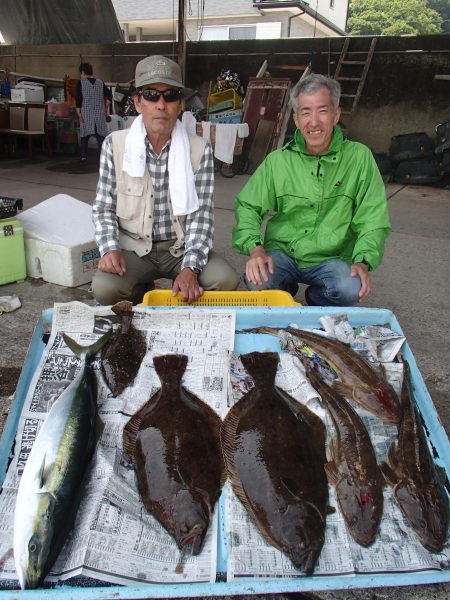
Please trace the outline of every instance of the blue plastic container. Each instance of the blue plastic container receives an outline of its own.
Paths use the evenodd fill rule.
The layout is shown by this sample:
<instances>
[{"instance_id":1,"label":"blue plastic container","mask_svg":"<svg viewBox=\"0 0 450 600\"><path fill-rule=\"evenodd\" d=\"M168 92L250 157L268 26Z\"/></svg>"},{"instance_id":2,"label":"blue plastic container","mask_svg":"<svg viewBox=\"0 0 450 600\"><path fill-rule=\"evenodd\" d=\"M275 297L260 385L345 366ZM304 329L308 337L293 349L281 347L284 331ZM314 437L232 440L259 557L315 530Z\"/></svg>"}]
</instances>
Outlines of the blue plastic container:
<instances>
[{"instance_id":1,"label":"blue plastic container","mask_svg":"<svg viewBox=\"0 0 450 600\"><path fill-rule=\"evenodd\" d=\"M151 584L128 587L116 586L78 587L59 585L54 589L42 589L23 591L0 591L0 599L32 598L36 599L62 598L66 600L101 599L115 598L120 599L195 597L258 594L262 595L312 591L413 585L450 582L450 571L428 571L427 572L405 573L362 574L335 576L304 576L292 578L227 582L188 584ZM394 314L387 309L355 308L325 308L299 307L230 308L236 310L236 330L264 325L276 327L284 327L294 322L303 327L320 327L319 318L326 314L346 312L352 326L387 324L393 330L404 335ZM42 338L43 332L52 319L52 309L47 309L43 314L36 327L18 385L15 398L0 443L0 485L3 481L23 404L34 372L45 347ZM404 343L402 350L405 359L409 362L415 398L436 453L435 461L450 475L450 444L445 431L440 421L408 344ZM235 350L242 353L260 349L261 340L259 335L238 335L235 340ZM226 563L226 549L224 532L219 530L218 543L218 572L223 571ZM171 308L145 307L149 310L172 310ZM277 351L277 343L274 337L272 350ZM263 348L267 347L266 335Z\"/></svg>"}]
</instances>

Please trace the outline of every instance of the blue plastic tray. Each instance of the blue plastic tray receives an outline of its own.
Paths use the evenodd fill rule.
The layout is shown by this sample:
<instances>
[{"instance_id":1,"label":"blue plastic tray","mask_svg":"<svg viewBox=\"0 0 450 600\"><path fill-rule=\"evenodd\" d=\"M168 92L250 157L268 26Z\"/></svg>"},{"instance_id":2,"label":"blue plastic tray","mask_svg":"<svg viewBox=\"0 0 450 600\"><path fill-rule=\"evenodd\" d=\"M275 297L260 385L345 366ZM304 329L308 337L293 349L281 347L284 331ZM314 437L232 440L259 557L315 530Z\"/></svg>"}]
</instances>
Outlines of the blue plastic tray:
<instances>
[{"instance_id":1,"label":"blue plastic tray","mask_svg":"<svg viewBox=\"0 0 450 600\"><path fill-rule=\"evenodd\" d=\"M78 587L59 585L53 589L26 590L21 592L5 590L0 590L0 600L8 598L61 598L77 600L113 598L117 599L162 598L240 595L253 594L263 595L294 592L413 585L450 582L450 571L426 571L428 572L406 573L360 574L340 576L305 576L294 578L230 582L180 584L155 584L125 587L119 586ZM394 314L387 309L353 308L280 307L266 308L243 308L231 307L236 313L236 330L264 325L276 327L283 327L294 322L303 327L320 327L319 318L326 314L346 312L352 326L388 324L391 329L404 335ZM29 385L45 346L41 336L52 319L52 309L46 309L38 322L33 335L18 385L15 398L0 443L0 486L4 479L20 415ZM429 432L430 440L436 452L436 462L444 468L448 478L450 474L450 443L438 416L409 346L406 342L402 350L409 363L416 402ZM238 335L235 340L235 350L242 353L257 350L258 335ZM219 532L218 571L224 566L224 536ZM145 307L149 310L172 310L171 308ZM273 338L273 350L278 350L277 340ZM264 348L267 344L267 335L264 339Z\"/></svg>"}]
</instances>

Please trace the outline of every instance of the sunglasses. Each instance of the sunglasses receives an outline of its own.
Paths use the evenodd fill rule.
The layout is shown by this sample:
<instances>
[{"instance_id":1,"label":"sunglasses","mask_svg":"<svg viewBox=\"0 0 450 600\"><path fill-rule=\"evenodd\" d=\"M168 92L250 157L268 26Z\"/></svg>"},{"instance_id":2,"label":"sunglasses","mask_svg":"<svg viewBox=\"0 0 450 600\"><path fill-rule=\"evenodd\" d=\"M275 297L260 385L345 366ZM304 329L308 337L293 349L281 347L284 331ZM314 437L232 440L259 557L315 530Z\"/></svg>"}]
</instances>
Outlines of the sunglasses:
<instances>
[{"instance_id":1,"label":"sunglasses","mask_svg":"<svg viewBox=\"0 0 450 600\"><path fill-rule=\"evenodd\" d=\"M160 98L162 96L165 102L169 103L178 101L182 98L182 93L180 89L171 88L161 91L151 88L146 88L138 92L138 95L142 97L147 101L152 102L157 102Z\"/></svg>"}]
</instances>

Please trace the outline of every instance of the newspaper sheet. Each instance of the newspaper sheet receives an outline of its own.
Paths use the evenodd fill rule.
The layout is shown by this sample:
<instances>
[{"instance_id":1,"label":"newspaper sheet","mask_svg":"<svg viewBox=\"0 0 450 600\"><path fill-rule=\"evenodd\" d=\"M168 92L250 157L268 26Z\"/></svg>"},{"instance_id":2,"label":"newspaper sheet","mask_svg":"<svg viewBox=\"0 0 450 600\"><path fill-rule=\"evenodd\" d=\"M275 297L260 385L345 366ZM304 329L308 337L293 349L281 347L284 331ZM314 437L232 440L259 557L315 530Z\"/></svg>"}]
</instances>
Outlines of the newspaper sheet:
<instances>
[{"instance_id":1,"label":"newspaper sheet","mask_svg":"<svg viewBox=\"0 0 450 600\"><path fill-rule=\"evenodd\" d=\"M337 510L327 516L324 545L314 571L314 576L355 574L360 573L407 572L450 569L450 548L448 544L440 554L432 554L421 545L411 527L402 514L388 486L384 490L384 504L382 521L375 543L369 548L360 547L348 534L333 486L329 485L329 505ZM266 542L227 483L225 487L225 529L227 533L227 581L256 578L298 577L299 573L287 556ZM280 353L280 367L277 373L276 384L319 416L324 422L327 432L327 446L334 433L333 424L326 410L320 405L319 397L306 378L302 362L295 356L288 353ZM367 428L379 462L386 460L389 446L397 437L397 428L383 423L352 402ZM253 383L243 367L238 353L234 352L231 357L230 368L230 394L229 405L231 406L253 387ZM395 390L400 393L402 380L396 368L401 363L387 363L384 369ZM380 338L398 338L397 334L388 335L385 327L364 332L379 342ZM323 375L328 375L329 369L325 365ZM341 318L338 322L341 328L345 319ZM396 340L398 351L401 346L401 341ZM285 346L285 340L280 339L281 345ZM348 334L348 323L344 328Z\"/></svg>"},{"instance_id":2,"label":"newspaper sheet","mask_svg":"<svg viewBox=\"0 0 450 600\"><path fill-rule=\"evenodd\" d=\"M155 310L135 309L133 325L145 333L148 349L134 383L116 398L111 395L100 374L100 357L95 358L93 365L97 375L99 413L104 425L102 436L90 466L85 490L74 528L47 580L52 581L82 575L117 584L153 583L214 582L216 577L217 547L217 509L214 514L201 555L184 560L180 569L180 553L173 539L157 521L146 512L139 497L133 469L122 458L122 430L127 421L161 386L152 363L153 356L171 353L185 353L190 357L182 384L211 406L221 417L227 410L228 374L228 356L234 345L235 312L226 310ZM12 548L15 499L21 474L34 441L53 402L73 379L81 363L64 343L60 332L65 332L82 345L89 345L119 320L108 308L93 308L78 302L54 305L51 335L29 390L16 434L15 454L7 474L0 497L0 518L2 533L0 537L0 579L16 579Z\"/></svg>"}]
</instances>

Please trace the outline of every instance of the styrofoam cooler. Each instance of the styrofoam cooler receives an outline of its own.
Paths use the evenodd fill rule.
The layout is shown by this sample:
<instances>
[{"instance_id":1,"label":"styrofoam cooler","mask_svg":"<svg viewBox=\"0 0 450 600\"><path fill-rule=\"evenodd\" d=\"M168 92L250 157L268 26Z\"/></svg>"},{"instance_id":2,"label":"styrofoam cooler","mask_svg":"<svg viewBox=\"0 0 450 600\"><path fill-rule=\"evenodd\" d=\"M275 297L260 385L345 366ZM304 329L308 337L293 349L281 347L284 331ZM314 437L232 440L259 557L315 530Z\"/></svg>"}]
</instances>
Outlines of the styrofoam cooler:
<instances>
[{"instance_id":1,"label":"styrofoam cooler","mask_svg":"<svg viewBox=\"0 0 450 600\"><path fill-rule=\"evenodd\" d=\"M21 221L17 219L0 219L0 285L15 282L23 281L26 277L26 267L23 228Z\"/></svg>"},{"instance_id":2,"label":"styrofoam cooler","mask_svg":"<svg viewBox=\"0 0 450 600\"><path fill-rule=\"evenodd\" d=\"M90 205L65 194L58 194L21 213L20 218L22 222L25 235L25 248L27 271L29 276L35 278L42 278L48 282L68 287L74 287L90 282L99 260L99 253L94 237L94 227L92 221L92 209Z\"/></svg>"}]
</instances>

